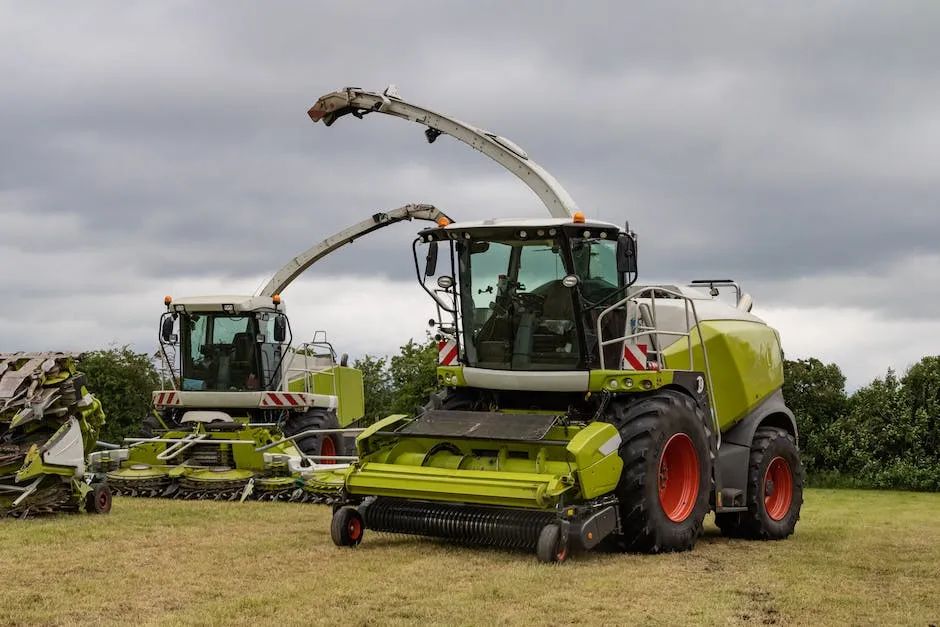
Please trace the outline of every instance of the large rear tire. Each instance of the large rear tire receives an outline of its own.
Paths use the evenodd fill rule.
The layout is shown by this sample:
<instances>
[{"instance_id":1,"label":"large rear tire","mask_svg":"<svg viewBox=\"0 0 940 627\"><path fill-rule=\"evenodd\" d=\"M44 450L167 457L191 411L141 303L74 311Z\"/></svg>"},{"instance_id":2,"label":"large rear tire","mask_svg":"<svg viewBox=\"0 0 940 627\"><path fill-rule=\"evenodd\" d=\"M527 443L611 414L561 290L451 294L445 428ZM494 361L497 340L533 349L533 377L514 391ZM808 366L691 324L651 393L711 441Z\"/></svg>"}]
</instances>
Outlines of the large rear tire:
<instances>
[{"instance_id":1,"label":"large rear tire","mask_svg":"<svg viewBox=\"0 0 940 627\"><path fill-rule=\"evenodd\" d=\"M803 471L798 449L793 436L783 429L775 427L759 427L754 435L749 460L747 498L748 512L716 514L716 523L724 536L766 540L784 539L792 534L799 519L803 496Z\"/></svg>"},{"instance_id":2,"label":"large rear tire","mask_svg":"<svg viewBox=\"0 0 940 627\"><path fill-rule=\"evenodd\" d=\"M622 441L619 451L625 465L616 491L619 502L623 535L611 537L611 542L621 550L652 553L690 550L702 531L703 521L709 509L709 501L713 488L713 442L705 413L691 398L679 392L664 390L629 403L613 402L609 420L619 429Z\"/></svg>"},{"instance_id":3,"label":"large rear tire","mask_svg":"<svg viewBox=\"0 0 940 627\"><path fill-rule=\"evenodd\" d=\"M319 429L338 429L339 425L335 410L311 409L304 413L292 415L284 425L284 434L289 437L308 430ZM345 454L344 439L341 433L331 433L327 434L314 434L296 440L296 444L305 455L320 456L341 456ZM314 460L318 463L336 463L335 461L325 460Z\"/></svg>"}]
</instances>

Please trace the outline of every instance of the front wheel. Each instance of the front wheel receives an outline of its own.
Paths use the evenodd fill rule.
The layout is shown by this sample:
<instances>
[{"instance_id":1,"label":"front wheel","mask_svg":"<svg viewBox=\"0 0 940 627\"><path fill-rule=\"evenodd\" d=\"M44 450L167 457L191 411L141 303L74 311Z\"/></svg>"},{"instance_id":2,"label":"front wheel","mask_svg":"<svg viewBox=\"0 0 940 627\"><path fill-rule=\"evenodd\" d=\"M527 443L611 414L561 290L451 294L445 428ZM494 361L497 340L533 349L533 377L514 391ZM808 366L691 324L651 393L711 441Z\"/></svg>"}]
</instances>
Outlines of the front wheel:
<instances>
[{"instance_id":1,"label":"front wheel","mask_svg":"<svg viewBox=\"0 0 940 627\"><path fill-rule=\"evenodd\" d=\"M704 518L709 509L709 498L713 487L711 434L704 411L694 400L680 392L665 390L628 404L614 403L610 420L619 429L621 436L620 452L624 465L617 491L621 513L622 535L611 539L621 550L653 553L690 550L702 531Z\"/></svg>"},{"instance_id":2,"label":"front wheel","mask_svg":"<svg viewBox=\"0 0 940 627\"><path fill-rule=\"evenodd\" d=\"M331 538L336 546L350 547L358 545L362 540L365 528L363 517L355 507L351 506L343 506L334 512L331 524Z\"/></svg>"},{"instance_id":3,"label":"front wheel","mask_svg":"<svg viewBox=\"0 0 940 627\"><path fill-rule=\"evenodd\" d=\"M570 553L566 542L562 535L560 527L557 523L550 523L542 528L537 543L537 556L540 562L547 563L560 563L565 561Z\"/></svg>"}]
</instances>

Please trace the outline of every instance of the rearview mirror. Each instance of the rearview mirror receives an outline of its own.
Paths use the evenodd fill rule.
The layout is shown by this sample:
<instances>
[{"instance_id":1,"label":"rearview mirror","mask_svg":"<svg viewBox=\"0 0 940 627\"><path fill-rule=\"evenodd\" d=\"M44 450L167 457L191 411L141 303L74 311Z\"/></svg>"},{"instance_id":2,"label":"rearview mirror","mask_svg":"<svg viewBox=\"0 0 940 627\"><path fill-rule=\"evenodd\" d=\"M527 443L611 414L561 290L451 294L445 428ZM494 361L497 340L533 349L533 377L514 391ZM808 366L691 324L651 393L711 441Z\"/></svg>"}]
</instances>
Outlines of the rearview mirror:
<instances>
[{"instance_id":1,"label":"rearview mirror","mask_svg":"<svg viewBox=\"0 0 940 627\"><path fill-rule=\"evenodd\" d=\"M636 242L633 236L626 233L622 233L618 236L617 249L617 272L621 274L627 273L632 274L637 274L637 255Z\"/></svg>"},{"instance_id":2,"label":"rearview mirror","mask_svg":"<svg viewBox=\"0 0 940 627\"><path fill-rule=\"evenodd\" d=\"M426 260L425 273L425 277L434 276L436 269L438 254L438 243L436 240L429 243Z\"/></svg>"},{"instance_id":3,"label":"rearview mirror","mask_svg":"<svg viewBox=\"0 0 940 627\"><path fill-rule=\"evenodd\" d=\"M274 341L278 343L282 343L286 340L287 332L287 320L285 316L279 314L274 321Z\"/></svg>"},{"instance_id":4,"label":"rearview mirror","mask_svg":"<svg viewBox=\"0 0 940 627\"><path fill-rule=\"evenodd\" d=\"M173 343L177 340L177 336L173 333L175 322L174 317L168 314L163 319L161 323L161 338L164 343Z\"/></svg>"}]
</instances>

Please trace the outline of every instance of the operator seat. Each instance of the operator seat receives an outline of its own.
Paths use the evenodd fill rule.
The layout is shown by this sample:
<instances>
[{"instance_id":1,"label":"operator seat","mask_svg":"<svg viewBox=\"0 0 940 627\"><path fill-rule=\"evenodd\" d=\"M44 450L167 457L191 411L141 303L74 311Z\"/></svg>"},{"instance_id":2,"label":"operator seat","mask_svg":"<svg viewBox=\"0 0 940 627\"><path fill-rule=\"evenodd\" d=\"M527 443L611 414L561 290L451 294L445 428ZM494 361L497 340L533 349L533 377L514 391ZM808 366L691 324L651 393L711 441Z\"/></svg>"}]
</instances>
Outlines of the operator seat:
<instances>
[{"instance_id":1,"label":"operator seat","mask_svg":"<svg viewBox=\"0 0 940 627\"><path fill-rule=\"evenodd\" d=\"M553 361L567 353L578 356L578 345L571 288L565 287L560 279L549 282L533 291L544 298L541 314L536 327L533 342L533 353L541 353Z\"/></svg>"},{"instance_id":2,"label":"operator seat","mask_svg":"<svg viewBox=\"0 0 940 627\"><path fill-rule=\"evenodd\" d=\"M253 372L255 368L254 350L255 346L254 338L248 332L241 332L235 334L232 341L233 345L233 354L230 366L230 381L232 385L240 387L248 387L248 381L253 373L257 378L257 373ZM257 382L255 386L257 389Z\"/></svg>"}]
</instances>

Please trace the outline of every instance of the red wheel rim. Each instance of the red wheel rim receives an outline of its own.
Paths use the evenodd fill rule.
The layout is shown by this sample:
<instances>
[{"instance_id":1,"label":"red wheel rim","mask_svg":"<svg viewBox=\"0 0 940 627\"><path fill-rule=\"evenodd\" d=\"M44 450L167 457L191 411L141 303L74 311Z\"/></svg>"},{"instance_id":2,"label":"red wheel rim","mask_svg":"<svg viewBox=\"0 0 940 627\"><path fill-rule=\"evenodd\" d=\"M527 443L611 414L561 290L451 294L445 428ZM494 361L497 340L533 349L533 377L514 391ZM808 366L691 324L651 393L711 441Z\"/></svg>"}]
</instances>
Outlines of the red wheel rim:
<instances>
[{"instance_id":1,"label":"red wheel rim","mask_svg":"<svg viewBox=\"0 0 940 627\"><path fill-rule=\"evenodd\" d=\"M327 435L322 438L320 453L321 456L336 456L336 449L335 444L331 436ZM323 464L336 464L336 459L322 459L318 461Z\"/></svg>"},{"instance_id":2,"label":"red wheel rim","mask_svg":"<svg viewBox=\"0 0 940 627\"><path fill-rule=\"evenodd\" d=\"M698 455L690 437L684 433L676 433L668 440L660 458L658 473L658 486L659 500L664 513L673 522L680 523L687 519L694 509L697 499L700 480Z\"/></svg>"},{"instance_id":3,"label":"red wheel rim","mask_svg":"<svg viewBox=\"0 0 940 627\"><path fill-rule=\"evenodd\" d=\"M104 511L108 508L110 501L110 496L105 490L101 490L97 496L97 500L99 511Z\"/></svg>"},{"instance_id":4,"label":"red wheel rim","mask_svg":"<svg viewBox=\"0 0 940 627\"><path fill-rule=\"evenodd\" d=\"M361 537L362 533L362 523L360 519L356 516L351 516L347 526L348 533L350 540L357 541Z\"/></svg>"},{"instance_id":5,"label":"red wheel rim","mask_svg":"<svg viewBox=\"0 0 940 627\"><path fill-rule=\"evenodd\" d=\"M792 472L788 463L784 458L778 456L772 459L765 472L763 488L765 510L771 519L777 521L781 520L788 514L792 502L793 484Z\"/></svg>"}]
</instances>

